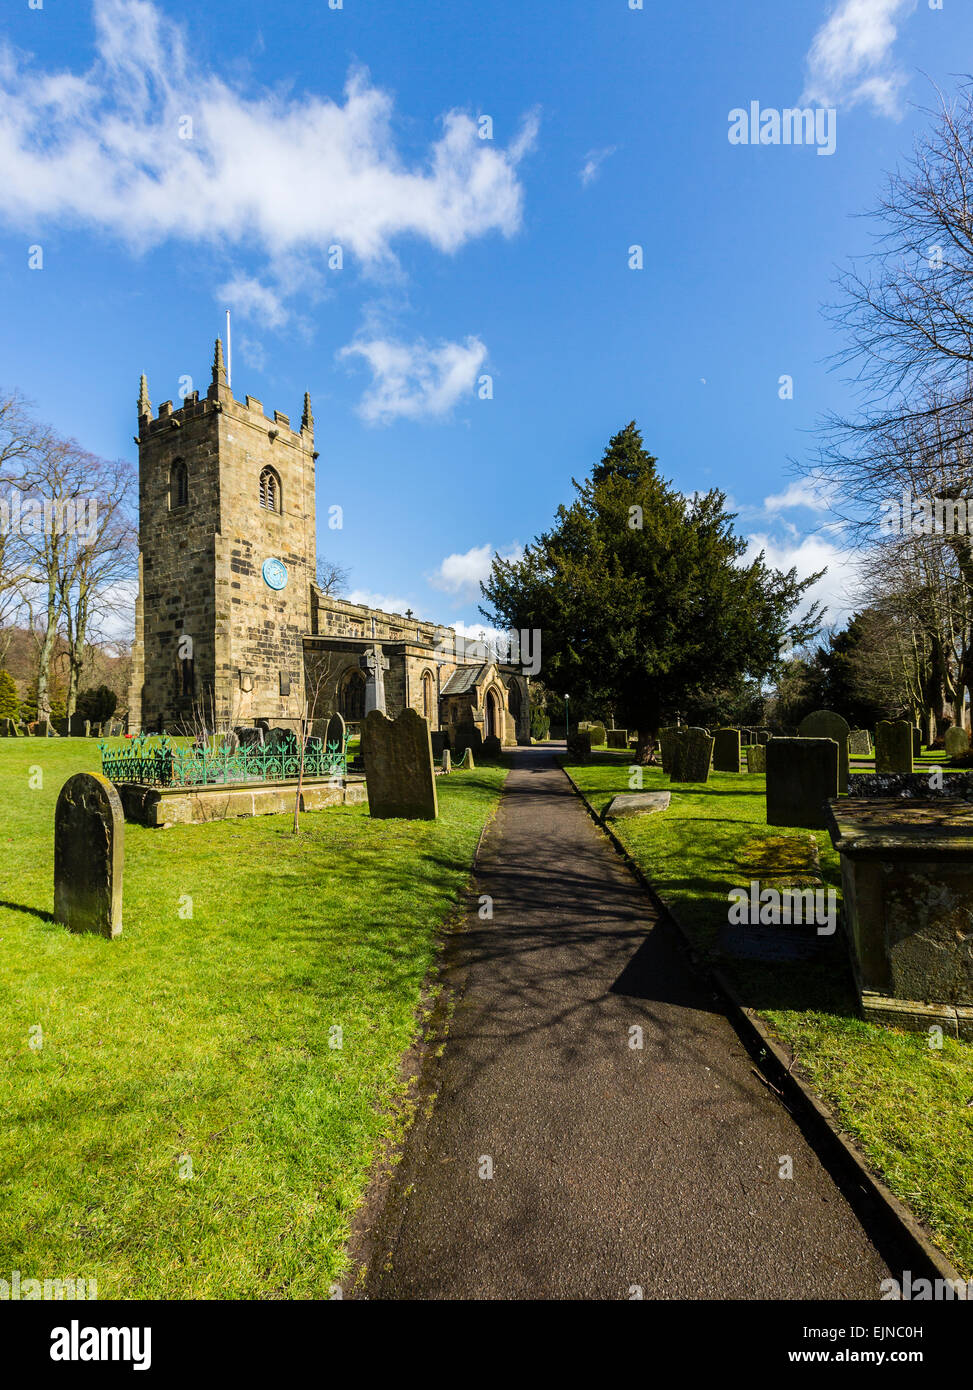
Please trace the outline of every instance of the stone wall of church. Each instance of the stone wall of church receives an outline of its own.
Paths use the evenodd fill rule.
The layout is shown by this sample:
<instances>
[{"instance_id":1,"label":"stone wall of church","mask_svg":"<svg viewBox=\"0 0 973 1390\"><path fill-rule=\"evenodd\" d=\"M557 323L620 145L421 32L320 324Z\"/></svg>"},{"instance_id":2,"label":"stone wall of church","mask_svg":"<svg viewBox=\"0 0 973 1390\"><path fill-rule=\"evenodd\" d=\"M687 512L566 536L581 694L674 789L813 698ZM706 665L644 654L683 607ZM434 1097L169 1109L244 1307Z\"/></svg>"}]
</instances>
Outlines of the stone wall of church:
<instances>
[{"instance_id":1,"label":"stone wall of church","mask_svg":"<svg viewBox=\"0 0 973 1390\"><path fill-rule=\"evenodd\" d=\"M279 411L269 420L258 400L236 401L227 386L220 353L206 400L193 393L177 411L165 401L154 420L146 398L139 418L140 576L129 727L178 731L201 713L206 722L250 723L259 718L288 724L301 715L304 694L303 641L311 622L310 590L316 566L313 423L308 417L296 431ZM260 476L268 466L279 482L278 510L260 506ZM277 591L265 581L263 567L266 560L280 560L287 569L287 584ZM178 472L185 468L186 498L179 496Z\"/></svg>"},{"instance_id":2,"label":"stone wall of church","mask_svg":"<svg viewBox=\"0 0 973 1390\"><path fill-rule=\"evenodd\" d=\"M314 584L311 591L311 624L309 631L312 635L326 637L355 637L383 642L402 641L432 648L444 640L452 640L452 630L442 625L418 620L414 616L390 613L323 594Z\"/></svg>"},{"instance_id":3,"label":"stone wall of church","mask_svg":"<svg viewBox=\"0 0 973 1390\"><path fill-rule=\"evenodd\" d=\"M191 396L177 413L164 402L155 421L144 415L139 425L140 587L130 709L130 729L173 727L191 718L194 696L201 687L213 686L216 667L215 628L215 535L219 527L220 490L219 486L217 416L213 403ZM183 505L176 493L176 474L180 465L186 468L187 496Z\"/></svg>"},{"instance_id":4,"label":"stone wall of church","mask_svg":"<svg viewBox=\"0 0 973 1390\"><path fill-rule=\"evenodd\" d=\"M234 723L249 723L258 717L279 723L301 717L304 695L303 640L310 627L310 591L315 572L316 554L313 436L310 430L292 431L288 419L277 411L272 422L263 414L260 402L248 396L244 405L227 399L220 417L220 456L223 485L221 562L217 572L217 683L226 689L234 706ZM280 481L279 510L260 506L260 475L269 466ZM284 588L275 590L264 577L265 561L281 560L288 573Z\"/></svg>"}]
</instances>

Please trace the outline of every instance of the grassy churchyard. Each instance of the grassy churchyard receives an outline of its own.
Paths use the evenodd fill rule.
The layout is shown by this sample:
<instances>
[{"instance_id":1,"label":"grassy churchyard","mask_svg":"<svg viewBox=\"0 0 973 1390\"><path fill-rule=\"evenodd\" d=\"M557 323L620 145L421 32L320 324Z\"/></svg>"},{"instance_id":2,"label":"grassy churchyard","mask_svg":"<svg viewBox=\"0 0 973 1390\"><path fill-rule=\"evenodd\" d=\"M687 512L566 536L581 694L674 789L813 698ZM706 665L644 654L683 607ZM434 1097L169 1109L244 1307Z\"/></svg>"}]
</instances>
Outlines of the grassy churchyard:
<instances>
[{"instance_id":1,"label":"grassy churchyard","mask_svg":"<svg viewBox=\"0 0 973 1390\"><path fill-rule=\"evenodd\" d=\"M839 860L826 831L786 830L766 826L765 776L712 772L706 785L671 784L661 768L642 768L644 791L671 790L672 800L666 813L613 820L611 827L691 937L702 957L719 965L732 976L744 1003L757 1009L796 1056L796 1066L829 1103L842 1126L893 1191L922 1219L965 1277L973 1277L973 1044L943 1038L941 1049L930 1047L926 1035L901 1031L860 1020L841 941L825 947L820 960L767 964L720 955L719 929L727 923L728 892L754 878L796 884L817 869L809 840L815 840L821 879L841 895ZM600 815L614 796L629 791L629 755L600 751L588 765L567 764L567 771L594 811ZM936 765L936 756L923 753L921 767Z\"/></svg>"},{"instance_id":2,"label":"grassy churchyard","mask_svg":"<svg viewBox=\"0 0 973 1390\"><path fill-rule=\"evenodd\" d=\"M343 1248L376 1151L404 1122L407 1083L399 1067L426 1006L422 987L437 955L439 931L464 892L479 834L497 804L505 771L491 766L439 779L440 817L434 822L371 819L363 805L304 814L298 836L285 815L155 830L125 827L124 930L117 940L71 934L52 920L54 807L62 783L74 772L101 770L94 740L0 740L0 963L0 1025L4 1054L0 1267L97 1279L100 1299L324 1298L342 1271Z\"/></svg>"}]
</instances>

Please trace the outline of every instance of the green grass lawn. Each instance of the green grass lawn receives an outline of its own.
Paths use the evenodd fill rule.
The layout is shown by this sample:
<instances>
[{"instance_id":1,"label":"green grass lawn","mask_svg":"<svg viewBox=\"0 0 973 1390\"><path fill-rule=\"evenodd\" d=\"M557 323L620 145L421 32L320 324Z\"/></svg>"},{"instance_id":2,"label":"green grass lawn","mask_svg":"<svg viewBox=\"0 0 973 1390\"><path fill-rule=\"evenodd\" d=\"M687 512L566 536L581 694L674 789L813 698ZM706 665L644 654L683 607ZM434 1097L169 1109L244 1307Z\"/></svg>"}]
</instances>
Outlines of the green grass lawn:
<instances>
[{"instance_id":1,"label":"green grass lawn","mask_svg":"<svg viewBox=\"0 0 973 1390\"><path fill-rule=\"evenodd\" d=\"M436 822L372 821L361 806L305 814L297 837L290 816L273 816L159 830L126 826L123 935L114 941L72 935L53 922L53 809L61 784L73 772L101 767L94 740L0 740L0 1101L0 1276L97 1278L99 1298L309 1298L325 1296L343 1269L343 1248L377 1148L404 1123L402 1056L416 1032L424 980L436 959L438 932L467 884L478 835L497 803L505 772L494 765L439 779L440 819ZM31 768L42 772L43 787L30 788Z\"/></svg>"},{"instance_id":2,"label":"green grass lawn","mask_svg":"<svg viewBox=\"0 0 973 1390\"><path fill-rule=\"evenodd\" d=\"M844 1129L853 1136L871 1165L926 1224L965 1277L973 1277L973 1044L945 1039L941 1051L929 1047L927 1037L868 1023L857 1017L855 997L841 939L835 938L820 962L762 965L717 957L717 933L727 919L729 890L763 877L760 867L770 848L783 864L804 864L810 835L816 839L824 884L840 890L839 863L827 832L768 829L765 817L765 778L761 775L712 773L707 785L672 786L672 802L664 814L613 821L618 837L687 929L701 955L730 972L744 1003L758 1010L796 1055L799 1069L831 1106ZM616 793L628 791L629 756L604 752L586 766L569 765L570 774L599 815ZM660 769L644 768L644 791L670 789L669 779ZM793 855L782 853L781 836L793 841Z\"/></svg>"}]
</instances>

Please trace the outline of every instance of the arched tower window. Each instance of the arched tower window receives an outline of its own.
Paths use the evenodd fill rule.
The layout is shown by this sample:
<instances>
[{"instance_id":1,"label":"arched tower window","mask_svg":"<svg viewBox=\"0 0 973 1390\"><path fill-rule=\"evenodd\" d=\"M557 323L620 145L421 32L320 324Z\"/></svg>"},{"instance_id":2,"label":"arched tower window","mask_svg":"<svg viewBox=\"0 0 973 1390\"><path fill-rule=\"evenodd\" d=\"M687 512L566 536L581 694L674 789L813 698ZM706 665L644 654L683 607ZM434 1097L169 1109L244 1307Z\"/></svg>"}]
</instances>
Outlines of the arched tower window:
<instances>
[{"instance_id":1,"label":"arched tower window","mask_svg":"<svg viewBox=\"0 0 973 1390\"><path fill-rule=\"evenodd\" d=\"M273 468L268 466L261 471L259 482L259 501L262 508L277 512L281 512L281 489L280 478Z\"/></svg>"},{"instance_id":2,"label":"arched tower window","mask_svg":"<svg viewBox=\"0 0 973 1390\"><path fill-rule=\"evenodd\" d=\"M188 474L185 461L178 459L173 462L170 471L170 484L169 501L170 509L187 506L189 501L188 492Z\"/></svg>"},{"instance_id":3,"label":"arched tower window","mask_svg":"<svg viewBox=\"0 0 973 1390\"><path fill-rule=\"evenodd\" d=\"M436 723L435 714L435 684L433 674L427 671L422 678L423 704L423 715L432 727Z\"/></svg>"}]
</instances>

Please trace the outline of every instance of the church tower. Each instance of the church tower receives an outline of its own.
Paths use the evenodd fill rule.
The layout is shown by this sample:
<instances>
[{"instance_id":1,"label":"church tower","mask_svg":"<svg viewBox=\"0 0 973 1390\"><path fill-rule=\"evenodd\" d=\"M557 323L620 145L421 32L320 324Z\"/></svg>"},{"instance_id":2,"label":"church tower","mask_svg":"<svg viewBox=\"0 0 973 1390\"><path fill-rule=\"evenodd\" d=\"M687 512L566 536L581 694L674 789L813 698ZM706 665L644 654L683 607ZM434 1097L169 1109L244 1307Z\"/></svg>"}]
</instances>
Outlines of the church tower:
<instances>
[{"instance_id":1,"label":"church tower","mask_svg":"<svg viewBox=\"0 0 973 1390\"><path fill-rule=\"evenodd\" d=\"M292 429L288 416L276 411L271 421L255 397L236 402L227 381L222 342L216 339L212 381L204 400L194 391L177 410L164 401L154 419L145 376L141 380L138 407L140 550L129 730L181 732L201 723L249 724L261 718L282 726L294 725L304 710L303 638L311 629L310 601L316 566L314 422L306 393L300 429Z\"/></svg>"}]
</instances>

